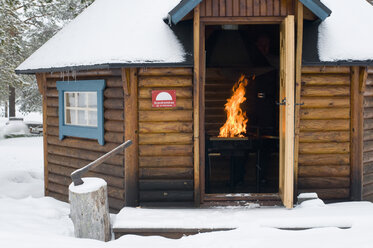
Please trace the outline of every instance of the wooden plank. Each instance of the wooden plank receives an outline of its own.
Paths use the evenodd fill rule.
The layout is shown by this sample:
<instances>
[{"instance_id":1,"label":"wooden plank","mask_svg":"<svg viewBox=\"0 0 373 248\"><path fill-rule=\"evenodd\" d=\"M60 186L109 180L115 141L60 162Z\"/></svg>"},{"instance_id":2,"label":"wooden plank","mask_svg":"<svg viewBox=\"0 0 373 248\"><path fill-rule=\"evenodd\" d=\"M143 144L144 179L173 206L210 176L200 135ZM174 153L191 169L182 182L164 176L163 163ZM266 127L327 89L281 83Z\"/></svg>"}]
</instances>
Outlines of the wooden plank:
<instances>
[{"instance_id":1,"label":"wooden plank","mask_svg":"<svg viewBox=\"0 0 373 248\"><path fill-rule=\"evenodd\" d=\"M372 184L373 182L373 173L369 173L371 174L365 174L363 180L363 185L365 185ZM373 189L372 192L373 194Z\"/></svg>"},{"instance_id":2,"label":"wooden plank","mask_svg":"<svg viewBox=\"0 0 373 248\"><path fill-rule=\"evenodd\" d=\"M369 184L364 185L363 190L363 195L368 195L372 194L373 190L373 183Z\"/></svg>"},{"instance_id":3,"label":"wooden plank","mask_svg":"<svg viewBox=\"0 0 373 248\"><path fill-rule=\"evenodd\" d=\"M233 4L232 0L226 0L226 16L228 17L233 16Z\"/></svg>"},{"instance_id":4,"label":"wooden plank","mask_svg":"<svg viewBox=\"0 0 373 248\"><path fill-rule=\"evenodd\" d=\"M306 188L319 189L325 189L346 188L350 187L350 178L348 177L299 177L298 180L298 184L299 188L306 189Z\"/></svg>"},{"instance_id":5,"label":"wooden plank","mask_svg":"<svg viewBox=\"0 0 373 248\"><path fill-rule=\"evenodd\" d=\"M360 67L352 67L351 74L351 130L350 128L351 136L351 195L351 199L357 201L362 200L362 183L363 171L362 167L363 161L363 100L363 95L360 86L361 85L360 78ZM366 79L361 78L362 81Z\"/></svg>"},{"instance_id":6,"label":"wooden plank","mask_svg":"<svg viewBox=\"0 0 373 248\"><path fill-rule=\"evenodd\" d=\"M232 5L233 3L233 16L240 16L240 11L239 6L240 8L239 0L231 0L233 1Z\"/></svg>"},{"instance_id":7,"label":"wooden plank","mask_svg":"<svg viewBox=\"0 0 373 248\"><path fill-rule=\"evenodd\" d=\"M350 76L347 74L303 74L302 77L302 85L309 86L332 85L350 85Z\"/></svg>"},{"instance_id":8,"label":"wooden plank","mask_svg":"<svg viewBox=\"0 0 373 248\"><path fill-rule=\"evenodd\" d=\"M139 164L140 168L147 167L155 168L162 167L193 167L193 158L190 156L143 156L139 157Z\"/></svg>"},{"instance_id":9,"label":"wooden plank","mask_svg":"<svg viewBox=\"0 0 373 248\"><path fill-rule=\"evenodd\" d=\"M273 15L274 5L274 1L276 0L266 0L267 2L267 16L273 16L274 14Z\"/></svg>"},{"instance_id":10,"label":"wooden plank","mask_svg":"<svg viewBox=\"0 0 373 248\"><path fill-rule=\"evenodd\" d=\"M302 108L300 111L300 118L304 120L315 120L320 119L318 120L325 119L350 119L350 108Z\"/></svg>"},{"instance_id":11,"label":"wooden plank","mask_svg":"<svg viewBox=\"0 0 373 248\"><path fill-rule=\"evenodd\" d=\"M191 145L140 145L139 148L139 155L142 156L153 156L170 155L179 156L177 155L192 156L193 154L193 146Z\"/></svg>"},{"instance_id":12,"label":"wooden plank","mask_svg":"<svg viewBox=\"0 0 373 248\"><path fill-rule=\"evenodd\" d=\"M193 123L191 122L140 122L139 125L139 132L142 133L189 133L193 132Z\"/></svg>"},{"instance_id":13,"label":"wooden plank","mask_svg":"<svg viewBox=\"0 0 373 248\"><path fill-rule=\"evenodd\" d=\"M299 146L299 153L304 154L330 154L328 153L338 154L349 153L350 151L350 143L348 142L330 142L326 143L300 143Z\"/></svg>"},{"instance_id":14,"label":"wooden plank","mask_svg":"<svg viewBox=\"0 0 373 248\"><path fill-rule=\"evenodd\" d=\"M227 17L205 17L201 18L201 22L205 24L212 25L220 25L228 23L233 24L243 25L250 24L278 24L285 18L281 17L262 17L258 18L257 16L249 17L235 17L229 16Z\"/></svg>"},{"instance_id":15,"label":"wooden plank","mask_svg":"<svg viewBox=\"0 0 373 248\"><path fill-rule=\"evenodd\" d=\"M325 73L330 74L328 73L345 74L350 74L350 67L348 66L303 66L302 69L302 73L304 74L308 74L308 73L312 74L314 73L318 74L321 73Z\"/></svg>"},{"instance_id":16,"label":"wooden plank","mask_svg":"<svg viewBox=\"0 0 373 248\"><path fill-rule=\"evenodd\" d=\"M124 110L124 106L123 99L105 99L104 101L104 105L105 109Z\"/></svg>"},{"instance_id":17,"label":"wooden plank","mask_svg":"<svg viewBox=\"0 0 373 248\"><path fill-rule=\"evenodd\" d=\"M70 137L66 137L62 140L60 140L58 136L54 136L50 135L48 138L48 144L66 147L75 148L84 150L95 151L106 153L112 150L117 147L117 144L109 142L106 142L105 145L101 145L95 140L91 140L78 138Z\"/></svg>"},{"instance_id":18,"label":"wooden plank","mask_svg":"<svg viewBox=\"0 0 373 248\"><path fill-rule=\"evenodd\" d=\"M47 91L48 93L46 79L46 74L38 74L37 77L37 81L39 89L39 90L42 94L43 113L43 152L44 172L44 194L48 196L48 162L47 158L48 152L48 145L47 140L48 136L47 134L48 128L47 119L48 114L48 109L47 105L48 105Z\"/></svg>"},{"instance_id":19,"label":"wooden plank","mask_svg":"<svg viewBox=\"0 0 373 248\"><path fill-rule=\"evenodd\" d=\"M194 128L193 137L194 152L193 161L193 167L194 189L194 202L196 206L199 206L201 197L200 178L200 142L199 138L200 128L200 110L199 108L201 103L200 101L201 95L200 89L200 85L203 84L203 79L201 76L201 68L205 66L202 63L202 59L204 62L204 55L205 51L203 47L205 32L203 28L201 28L200 11L198 6L194 10L194 19L193 23L194 41L193 39L194 47L194 74L193 101L194 106L193 113ZM192 142L192 140L188 141L189 137L184 137L184 142ZM228 5L227 10L228 12Z\"/></svg>"},{"instance_id":20,"label":"wooden plank","mask_svg":"<svg viewBox=\"0 0 373 248\"><path fill-rule=\"evenodd\" d=\"M348 120L301 120L300 125L300 130L303 131L345 131L350 129L350 121Z\"/></svg>"},{"instance_id":21,"label":"wooden plank","mask_svg":"<svg viewBox=\"0 0 373 248\"><path fill-rule=\"evenodd\" d=\"M138 176L142 179L181 179L185 180L188 179L193 179L194 172L193 168L140 168L139 173L140 171L140 176Z\"/></svg>"},{"instance_id":22,"label":"wooden plank","mask_svg":"<svg viewBox=\"0 0 373 248\"><path fill-rule=\"evenodd\" d=\"M260 0L260 16L266 16L267 14L267 0Z\"/></svg>"},{"instance_id":23,"label":"wooden plank","mask_svg":"<svg viewBox=\"0 0 373 248\"><path fill-rule=\"evenodd\" d=\"M350 161L350 155L348 154L299 154L299 165L349 165Z\"/></svg>"},{"instance_id":24,"label":"wooden plank","mask_svg":"<svg viewBox=\"0 0 373 248\"><path fill-rule=\"evenodd\" d=\"M58 90L56 89L49 89L45 91L46 93L45 95L48 97L58 97Z\"/></svg>"},{"instance_id":25,"label":"wooden plank","mask_svg":"<svg viewBox=\"0 0 373 248\"><path fill-rule=\"evenodd\" d=\"M219 16L219 0L213 0L212 3L212 16Z\"/></svg>"},{"instance_id":26,"label":"wooden plank","mask_svg":"<svg viewBox=\"0 0 373 248\"><path fill-rule=\"evenodd\" d=\"M295 107L295 111L294 116L295 114L294 134L295 138L294 143L294 191L297 196L298 180L298 174L299 176L298 167L299 147L299 143L301 139L300 134L300 123L301 115L300 117L301 103L301 93L302 81L301 83L302 74L301 70L302 66L302 57L303 49L302 51L303 43L303 5L300 1L295 2L297 7L296 18L296 30L297 34L296 41L296 56L295 67L296 65L295 72L295 102L296 106ZM273 11L273 6L269 6L270 7Z\"/></svg>"},{"instance_id":27,"label":"wooden plank","mask_svg":"<svg viewBox=\"0 0 373 248\"><path fill-rule=\"evenodd\" d=\"M241 16L245 16L247 15L246 12L247 7L246 6L246 0L240 0L239 3L239 13L240 11L239 15Z\"/></svg>"},{"instance_id":28,"label":"wooden plank","mask_svg":"<svg viewBox=\"0 0 373 248\"><path fill-rule=\"evenodd\" d=\"M349 177L350 175L350 166L346 165L317 165L315 166L299 166L299 177Z\"/></svg>"},{"instance_id":29,"label":"wooden plank","mask_svg":"<svg viewBox=\"0 0 373 248\"><path fill-rule=\"evenodd\" d=\"M302 87L302 88L301 92L302 96L348 96L350 95L350 87L348 86L308 86L306 87Z\"/></svg>"},{"instance_id":30,"label":"wooden plank","mask_svg":"<svg viewBox=\"0 0 373 248\"><path fill-rule=\"evenodd\" d=\"M373 119L365 119L363 124L363 128L366 130L367 129L373 129Z\"/></svg>"},{"instance_id":31,"label":"wooden plank","mask_svg":"<svg viewBox=\"0 0 373 248\"><path fill-rule=\"evenodd\" d=\"M50 107L58 107L59 105L58 98L52 97L48 97L47 100L47 106Z\"/></svg>"},{"instance_id":32,"label":"wooden plank","mask_svg":"<svg viewBox=\"0 0 373 248\"><path fill-rule=\"evenodd\" d=\"M364 152L370 151L373 151L373 141L371 140L369 141L365 141L363 144L364 150L363 148Z\"/></svg>"},{"instance_id":33,"label":"wooden plank","mask_svg":"<svg viewBox=\"0 0 373 248\"><path fill-rule=\"evenodd\" d=\"M187 110L172 110L170 111L140 111L139 114L139 121L142 122L147 122L164 121L162 122L171 121L192 121L193 119L193 111Z\"/></svg>"},{"instance_id":34,"label":"wooden plank","mask_svg":"<svg viewBox=\"0 0 373 248\"><path fill-rule=\"evenodd\" d=\"M187 77L179 76L153 76L151 77L140 77L139 80L139 87L169 87L167 88L174 87L191 87L192 85L192 78L188 76Z\"/></svg>"},{"instance_id":35,"label":"wooden plank","mask_svg":"<svg viewBox=\"0 0 373 248\"><path fill-rule=\"evenodd\" d=\"M119 90L116 88L106 88L104 91L104 96L107 98L116 98L123 99L124 94L123 90Z\"/></svg>"},{"instance_id":36,"label":"wooden plank","mask_svg":"<svg viewBox=\"0 0 373 248\"><path fill-rule=\"evenodd\" d=\"M350 101L349 97L302 97L301 100L301 104L305 104L304 105L300 107L305 108L328 108L326 107L335 108L344 108L342 107L349 108L350 106Z\"/></svg>"},{"instance_id":37,"label":"wooden plank","mask_svg":"<svg viewBox=\"0 0 373 248\"><path fill-rule=\"evenodd\" d=\"M62 166L51 163L50 162L50 166L49 171L51 175L53 173L60 176L59 178L63 178L63 181L54 181L59 183L60 184L68 186L72 183L70 175L76 169L70 167ZM119 198L119 199L123 199L124 187L124 182L122 178L103 174L94 172L89 170L86 174L87 177L96 177L104 179L107 183L109 187L115 187L119 190L121 189L122 194Z\"/></svg>"},{"instance_id":38,"label":"wooden plank","mask_svg":"<svg viewBox=\"0 0 373 248\"><path fill-rule=\"evenodd\" d=\"M53 145L48 145L48 153L51 154L69 157L74 158L78 158L86 160L93 161L105 154L105 153L93 151L78 149ZM123 166L123 156L121 155L117 155L107 160L106 163L109 164Z\"/></svg>"},{"instance_id":39,"label":"wooden plank","mask_svg":"<svg viewBox=\"0 0 373 248\"><path fill-rule=\"evenodd\" d=\"M121 77L108 77L110 78L106 78L106 86L109 88L122 88L123 84Z\"/></svg>"},{"instance_id":40,"label":"wooden plank","mask_svg":"<svg viewBox=\"0 0 373 248\"><path fill-rule=\"evenodd\" d=\"M365 97L363 102L363 106L366 108L373 107L373 97Z\"/></svg>"},{"instance_id":41,"label":"wooden plank","mask_svg":"<svg viewBox=\"0 0 373 248\"><path fill-rule=\"evenodd\" d=\"M286 99L286 105L280 107L280 149L279 192L281 198L285 207L288 208L293 208L294 182L294 119L295 121L294 113L295 71L295 65L294 61L295 53L294 49L295 47L294 42L295 38L294 29L294 16L288 15L282 23L280 29L280 59L281 57L280 66L280 99Z\"/></svg>"},{"instance_id":42,"label":"wooden plank","mask_svg":"<svg viewBox=\"0 0 373 248\"><path fill-rule=\"evenodd\" d=\"M46 107L48 106L45 107L46 109L47 116L56 117L58 117L58 108L54 107Z\"/></svg>"},{"instance_id":43,"label":"wooden plank","mask_svg":"<svg viewBox=\"0 0 373 248\"><path fill-rule=\"evenodd\" d=\"M219 16L226 16L226 0L220 0L219 3Z\"/></svg>"},{"instance_id":44,"label":"wooden plank","mask_svg":"<svg viewBox=\"0 0 373 248\"><path fill-rule=\"evenodd\" d=\"M124 131L123 122L119 121L113 121L109 120L111 121L105 121L104 126L105 131L116 132L122 132ZM128 115L127 113L126 117L127 119L127 115Z\"/></svg>"},{"instance_id":45,"label":"wooden plank","mask_svg":"<svg viewBox=\"0 0 373 248\"><path fill-rule=\"evenodd\" d=\"M113 110L109 109L104 111L104 117L106 120L123 121L124 119L124 112L121 110Z\"/></svg>"},{"instance_id":46,"label":"wooden plank","mask_svg":"<svg viewBox=\"0 0 373 248\"><path fill-rule=\"evenodd\" d=\"M82 168L82 167L87 165L88 164L93 161L79 159L81 158L72 158L64 156L49 154L48 153L47 161L51 163L58 165L75 168L76 169ZM93 172L99 173L101 174L115 176L124 178L124 170L123 166L116 166L108 164L102 164L102 165L92 169Z\"/></svg>"},{"instance_id":47,"label":"wooden plank","mask_svg":"<svg viewBox=\"0 0 373 248\"><path fill-rule=\"evenodd\" d=\"M253 0L253 16L260 16L260 0Z\"/></svg>"},{"instance_id":48,"label":"wooden plank","mask_svg":"<svg viewBox=\"0 0 373 248\"><path fill-rule=\"evenodd\" d=\"M253 16L253 0L246 0L246 16Z\"/></svg>"},{"instance_id":49,"label":"wooden plank","mask_svg":"<svg viewBox=\"0 0 373 248\"><path fill-rule=\"evenodd\" d=\"M190 88L180 88L176 90L176 95L177 99L182 98L192 98L192 89ZM151 96L153 90L164 90L164 88L161 88L155 87L153 88L140 88L139 91L139 98L151 98L152 94Z\"/></svg>"},{"instance_id":50,"label":"wooden plank","mask_svg":"<svg viewBox=\"0 0 373 248\"><path fill-rule=\"evenodd\" d=\"M149 202L160 201L160 202L167 201L182 201L180 202L188 201L192 201L193 199L193 191L157 191L154 190L150 191L140 191L140 201L142 202L151 201Z\"/></svg>"},{"instance_id":51,"label":"wooden plank","mask_svg":"<svg viewBox=\"0 0 373 248\"><path fill-rule=\"evenodd\" d=\"M57 117L48 117L47 115L47 121L46 123L48 126L59 127L59 118Z\"/></svg>"},{"instance_id":52,"label":"wooden plank","mask_svg":"<svg viewBox=\"0 0 373 248\"><path fill-rule=\"evenodd\" d=\"M363 166L363 171L364 175L366 174L373 173L373 162L369 162L371 163L364 163Z\"/></svg>"},{"instance_id":53,"label":"wooden plank","mask_svg":"<svg viewBox=\"0 0 373 248\"><path fill-rule=\"evenodd\" d=\"M212 0L205 0L206 10L206 16L212 16ZM198 8L198 7L199 6L195 7Z\"/></svg>"},{"instance_id":54,"label":"wooden plank","mask_svg":"<svg viewBox=\"0 0 373 248\"><path fill-rule=\"evenodd\" d=\"M140 68L138 72L139 76L192 76L193 74L192 69L188 68L175 68L169 67L171 68Z\"/></svg>"},{"instance_id":55,"label":"wooden plank","mask_svg":"<svg viewBox=\"0 0 373 248\"><path fill-rule=\"evenodd\" d=\"M138 180L139 176L138 161L139 158L138 153L139 140L138 133L138 87L137 68L130 68L130 94L124 98L124 107L126 115L125 114L124 126L125 140L132 140L133 144L125 150L125 178L124 176L126 193L125 201L125 205L133 207L139 205Z\"/></svg>"},{"instance_id":56,"label":"wooden plank","mask_svg":"<svg viewBox=\"0 0 373 248\"><path fill-rule=\"evenodd\" d=\"M276 16L280 16L280 2L279 0L275 0L274 3L274 14L272 15Z\"/></svg>"},{"instance_id":57,"label":"wooden plank","mask_svg":"<svg viewBox=\"0 0 373 248\"><path fill-rule=\"evenodd\" d=\"M115 76L120 77L121 73L120 69L105 69L99 70L95 69L97 70L78 71L70 72L62 72L64 73L59 72L49 73L45 76L49 79L64 79L69 80L67 79L74 80L80 77L88 77L107 76Z\"/></svg>"},{"instance_id":58,"label":"wooden plank","mask_svg":"<svg viewBox=\"0 0 373 248\"><path fill-rule=\"evenodd\" d=\"M365 92L366 84L367 79L368 75L367 67L360 67L359 70L359 89L360 93L364 93Z\"/></svg>"},{"instance_id":59,"label":"wooden plank","mask_svg":"<svg viewBox=\"0 0 373 248\"><path fill-rule=\"evenodd\" d=\"M349 142L350 140L350 132L348 131L329 131L327 132L301 132L299 135L299 141L302 142Z\"/></svg>"},{"instance_id":60,"label":"wooden plank","mask_svg":"<svg viewBox=\"0 0 373 248\"><path fill-rule=\"evenodd\" d=\"M173 180L140 180L139 183L139 189L142 190L193 190L193 180L186 180L177 179Z\"/></svg>"},{"instance_id":61,"label":"wooden plank","mask_svg":"<svg viewBox=\"0 0 373 248\"><path fill-rule=\"evenodd\" d=\"M287 0L280 0L280 15L282 16L286 16L287 14Z\"/></svg>"},{"instance_id":62,"label":"wooden plank","mask_svg":"<svg viewBox=\"0 0 373 248\"><path fill-rule=\"evenodd\" d=\"M364 96L371 96L369 97L373 96L373 86L365 86L364 93L363 92Z\"/></svg>"},{"instance_id":63,"label":"wooden plank","mask_svg":"<svg viewBox=\"0 0 373 248\"><path fill-rule=\"evenodd\" d=\"M368 151L370 152L364 152L363 155L363 162L366 163L373 162L373 151Z\"/></svg>"},{"instance_id":64,"label":"wooden plank","mask_svg":"<svg viewBox=\"0 0 373 248\"><path fill-rule=\"evenodd\" d=\"M299 189L299 193L305 193L312 192L316 192L321 199L326 200L345 200L349 199L350 194L350 190L349 188L329 189L317 189L309 188L307 189Z\"/></svg>"},{"instance_id":65,"label":"wooden plank","mask_svg":"<svg viewBox=\"0 0 373 248\"><path fill-rule=\"evenodd\" d=\"M193 140L193 134L191 133L159 133L155 134L139 134L139 143L140 145L155 144L153 145L160 144L165 144L163 145L170 144L192 144Z\"/></svg>"},{"instance_id":66,"label":"wooden plank","mask_svg":"<svg viewBox=\"0 0 373 248\"><path fill-rule=\"evenodd\" d=\"M140 111L147 110L159 111L172 110L192 110L193 108L193 103L192 99L177 99L176 103L176 107L170 108L153 108L152 105L152 100L150 99L140 99L139 102L139 109Z\"/></svg>"},{"instance_id":67,"label":"wooden plank","mask_svg":"<svg viewBox=\"0 0 373 248\"><path fill-rule=\"evenodd\" d=\"M109 142L113 143L118 144L124 143L124 134L123 132L117 133L119 132L105 132L104 136L105 142Z\"/></svg>"}]
</instances>

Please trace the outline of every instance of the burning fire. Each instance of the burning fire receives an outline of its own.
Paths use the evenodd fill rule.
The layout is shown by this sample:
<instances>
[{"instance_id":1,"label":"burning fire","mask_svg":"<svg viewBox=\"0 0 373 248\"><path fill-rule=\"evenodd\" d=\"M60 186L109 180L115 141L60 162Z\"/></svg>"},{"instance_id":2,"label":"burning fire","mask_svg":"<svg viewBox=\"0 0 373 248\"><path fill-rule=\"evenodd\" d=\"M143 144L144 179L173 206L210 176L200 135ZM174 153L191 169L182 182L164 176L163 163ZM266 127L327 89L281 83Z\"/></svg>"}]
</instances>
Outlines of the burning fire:
<instances>
[{"instance_id":1,"label":"burning fire","mask_svg":"<svg viewBox=\"0 0 373 248\"><path fill-rule=\"evenodd\" d=\"M232 94L231 98L227 99L227 103L225 105L225 111L227 114L227 119L224 125L220 128L220 132L218 137L244 137L243 133L246 133L246 125L248 121L245 111L244 113L240 107L240 105L247 100L245 96L246 91L245 87L247 86L248 80L245 75L241 75L239 79L234 85L232 89L233 94Z\"/></svg>"}]
</instances>

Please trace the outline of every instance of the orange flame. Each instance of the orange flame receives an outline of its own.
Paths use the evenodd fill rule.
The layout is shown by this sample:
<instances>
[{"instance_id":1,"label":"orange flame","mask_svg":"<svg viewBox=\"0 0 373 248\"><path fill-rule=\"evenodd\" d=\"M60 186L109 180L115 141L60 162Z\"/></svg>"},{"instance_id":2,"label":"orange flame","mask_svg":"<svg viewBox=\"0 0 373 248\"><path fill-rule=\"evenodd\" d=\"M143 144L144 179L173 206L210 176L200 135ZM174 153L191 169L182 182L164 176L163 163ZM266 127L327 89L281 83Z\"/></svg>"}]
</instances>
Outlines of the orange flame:
<instances>
[{"instance_id":1,"label":"orange flame","mask_svg":"<svg viewBox=\"0 0 373 248\"><path fill-rule=\"evenodd\" d=\"M244 137L243 133L246 133L246 125L248 121L246 116L246 112L243 112L239 105L246 101L245 95L246 91L245 87L247 86L248 80L245 75L241 75L239 79L234 85L232 89L233 94L232 94L231 98L227 99L227 103L225 105L225 111L227 114L227 119L224 125L220 128L220 132L218 137Z\"/></svg>"}]
</instances>

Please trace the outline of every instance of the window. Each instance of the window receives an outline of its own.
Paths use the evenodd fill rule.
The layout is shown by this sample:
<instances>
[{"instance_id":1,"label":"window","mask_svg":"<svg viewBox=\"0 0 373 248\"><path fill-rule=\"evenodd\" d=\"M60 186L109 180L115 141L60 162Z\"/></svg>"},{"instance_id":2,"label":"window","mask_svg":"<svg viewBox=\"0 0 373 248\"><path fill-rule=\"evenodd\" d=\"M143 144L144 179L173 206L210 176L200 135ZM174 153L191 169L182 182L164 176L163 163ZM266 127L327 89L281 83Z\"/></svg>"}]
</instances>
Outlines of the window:
<instances>
[{"instance_id":1,"label":"window","mask_svg":"<svg viewBox=\"0 0 373 248\"><path fill-rule=\"evenodd\" d=\"M102 146L104 143L103 112L103 91L105 87L105 80L86 80L82 81L75 81L71 82L57 81L57 87L59 94L59 136L61 140L66 136L96 139Z\"/></svg>"}]
</instances>

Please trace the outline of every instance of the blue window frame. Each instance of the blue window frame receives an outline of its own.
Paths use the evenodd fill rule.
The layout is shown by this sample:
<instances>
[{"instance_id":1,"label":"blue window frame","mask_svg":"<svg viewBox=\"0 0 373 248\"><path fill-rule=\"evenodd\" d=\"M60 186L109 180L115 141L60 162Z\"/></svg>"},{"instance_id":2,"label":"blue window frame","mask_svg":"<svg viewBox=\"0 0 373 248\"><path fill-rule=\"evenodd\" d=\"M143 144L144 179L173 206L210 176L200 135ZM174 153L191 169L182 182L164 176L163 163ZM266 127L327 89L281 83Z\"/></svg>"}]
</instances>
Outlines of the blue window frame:
<instances>
[{"instance_id":1,"label":"blue window frame","mask_svg":"<svg viewBox=\"0 0 373 248\"><path fill-rule=\"evenodd\" d=\"M71 81L67 82L63 81L57 81L57 87L59 95L59 137L61 141L66 136L70 136L84 138L97 139L100 145L104 145L104 126L103 103L103 91L106 85L105 80L83 80L79 81Z\"/></svg>"}]
</instances>

